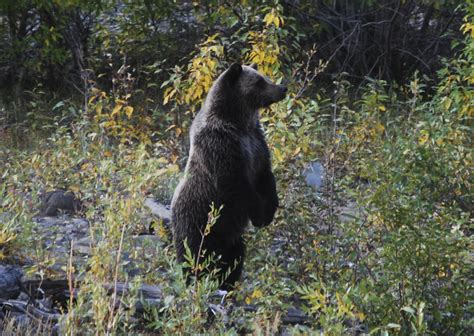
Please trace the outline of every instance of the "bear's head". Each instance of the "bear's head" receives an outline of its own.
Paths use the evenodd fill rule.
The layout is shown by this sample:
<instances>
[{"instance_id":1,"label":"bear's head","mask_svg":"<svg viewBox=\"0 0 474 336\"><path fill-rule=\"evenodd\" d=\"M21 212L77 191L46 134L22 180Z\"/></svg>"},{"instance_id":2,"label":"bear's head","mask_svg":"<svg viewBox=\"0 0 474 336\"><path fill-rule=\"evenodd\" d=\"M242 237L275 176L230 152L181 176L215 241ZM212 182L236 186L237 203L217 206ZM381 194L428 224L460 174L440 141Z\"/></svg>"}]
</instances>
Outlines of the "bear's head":
<instances>
[{"instance_id":1,"label":"bear's head","mask_svg":"<svg viewBox=\"0 0 474 336\"><path fill-rule=\"evenodd\" d=\"M231 95L235 103L245 108L254 109L264 108L283 99L286 95L287 89L284 85L279 85L274 83L257 71L257 66L255 65L248 66L235 63L221 75L218 81L220 84L225 86L225 91Z\"/></svg>"}]
</instances>

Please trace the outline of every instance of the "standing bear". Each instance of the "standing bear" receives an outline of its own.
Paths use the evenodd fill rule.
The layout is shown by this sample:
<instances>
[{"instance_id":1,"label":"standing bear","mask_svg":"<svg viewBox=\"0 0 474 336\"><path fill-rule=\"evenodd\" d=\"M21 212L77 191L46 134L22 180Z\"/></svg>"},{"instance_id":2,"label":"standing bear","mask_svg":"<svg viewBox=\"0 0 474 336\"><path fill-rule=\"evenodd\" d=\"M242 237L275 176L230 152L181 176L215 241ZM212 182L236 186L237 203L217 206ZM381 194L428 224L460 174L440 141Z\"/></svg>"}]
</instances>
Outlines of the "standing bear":
<instances>
[{"instance_id":1,"label":"standing bear","mask_svg":"<svg viewBox=\"0 0 474 336\"><path fill-rule=\"evenodd\" d=\"M223 72L213 84L202 108L193 121L190 131L190 150L184 176L175 190L171 204L174 241L178 260L183 263L185 252L185 241L196 260L199 253L205 253L204 257L214 255L219 258L212 266L218 269L222 289L230 289L241 276L245 251L243 236L244 230L250 220L255 227L268 226L273 219L278 203L275 179L271 169L270 155L259 120L259 110L283 99L287 91L286 86L274 84L267 78L257 72L257 67L234 64ZM217 209L223 206L219 217L207 235L203 236L212 202Z\"/></svg>"}]
</instances>

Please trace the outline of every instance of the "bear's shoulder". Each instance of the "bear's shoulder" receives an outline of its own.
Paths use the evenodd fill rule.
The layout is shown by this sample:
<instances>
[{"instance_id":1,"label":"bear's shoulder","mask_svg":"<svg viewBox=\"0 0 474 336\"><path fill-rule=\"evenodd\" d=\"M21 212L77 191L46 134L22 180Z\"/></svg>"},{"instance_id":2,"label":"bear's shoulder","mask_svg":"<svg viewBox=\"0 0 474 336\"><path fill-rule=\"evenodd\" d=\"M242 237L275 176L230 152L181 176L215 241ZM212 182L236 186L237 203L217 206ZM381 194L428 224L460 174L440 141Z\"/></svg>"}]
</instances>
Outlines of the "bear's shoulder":
<instances>
[{"instance_id":1,"label":"bear's shoulder","mask_svg":"<svg viewBox=\"0 0 474 336\"><path fill-rule=\"evenodd\" d=\"M206 147L211 146L213 151L224 151L228 150L233 147L237 148L240 147L240 144L242 136L238 131L234 129L230 126L229 127L212 125L203 125L194 135L194 145L198 147Z\"/></svg>"}]
</instances>

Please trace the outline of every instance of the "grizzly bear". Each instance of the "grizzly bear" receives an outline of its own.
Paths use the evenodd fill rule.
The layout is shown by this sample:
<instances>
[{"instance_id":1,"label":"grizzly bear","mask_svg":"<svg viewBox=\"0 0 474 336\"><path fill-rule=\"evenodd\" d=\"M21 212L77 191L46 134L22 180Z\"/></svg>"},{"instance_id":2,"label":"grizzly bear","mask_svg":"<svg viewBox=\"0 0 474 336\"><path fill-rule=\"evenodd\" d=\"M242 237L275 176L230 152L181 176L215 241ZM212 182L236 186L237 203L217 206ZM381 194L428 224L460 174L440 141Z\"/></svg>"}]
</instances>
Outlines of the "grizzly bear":
<instances>
[{"instance_id":1,"label":"grizzly bear","mask_svg":"<svg viewBox=\"0 0 474 336\"><path fill-rule=\"evenodd\" d=\"M172 214L173 236L178 261L183 262L185 253L185 241L196 261L200 250L206 256L213 255L219 257L212 266L218 269L222 289L230 289L241 276L245 251L243 236L244 230L250 220L255 227L268 226L273 219L278 203L275 179L271 169L270 155L259 120L259 110L283 99L288 91L285 86L272 83L269 79L258 73L256 66L233 64L230 68L223 72L213 84L201 109L195 117L190 130L190 150L184 176L175 190L171 204ZM217 221L208 234L203 237L203 233L207 223L211 204L217 208L223 206Z\"/></svg>"}]
</instances>

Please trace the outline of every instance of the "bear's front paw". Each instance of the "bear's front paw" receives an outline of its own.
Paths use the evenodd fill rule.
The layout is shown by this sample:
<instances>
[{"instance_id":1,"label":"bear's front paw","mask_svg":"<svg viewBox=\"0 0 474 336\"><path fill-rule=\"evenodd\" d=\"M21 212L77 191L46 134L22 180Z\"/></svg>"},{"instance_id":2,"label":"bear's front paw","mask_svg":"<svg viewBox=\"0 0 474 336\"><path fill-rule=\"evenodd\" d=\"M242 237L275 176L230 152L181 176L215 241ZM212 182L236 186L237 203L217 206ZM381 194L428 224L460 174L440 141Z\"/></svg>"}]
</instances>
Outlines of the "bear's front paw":
<instances>
[{"instance_id":1,"label":"bear's front paw","mask_svg":"<svg viewBox=\"0 0 474 336\"><path fill-rule=\"evenodd\" d=\"M269 213L263 214L263 215L260 220L252 220L252 224L256 227L265 227L269 225L270 225L274 218L274 211Z\"/></svg>"},{"instance_id":2,"label":"bear's front paw","mask_svg":"<svg viewBox=\"0 0 474 336\"><path fill-rule=\"evenodd\" d=\"M265 227L269 225L270 225L274 218L274 213L269 213L265 215L263 219L261 227Z\"/></svg>"}]
</instances>

